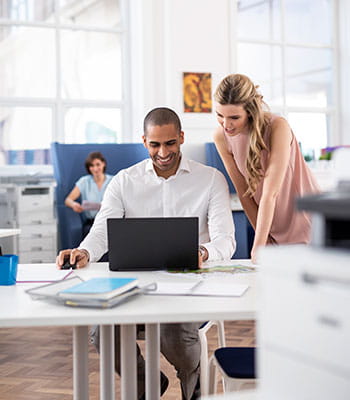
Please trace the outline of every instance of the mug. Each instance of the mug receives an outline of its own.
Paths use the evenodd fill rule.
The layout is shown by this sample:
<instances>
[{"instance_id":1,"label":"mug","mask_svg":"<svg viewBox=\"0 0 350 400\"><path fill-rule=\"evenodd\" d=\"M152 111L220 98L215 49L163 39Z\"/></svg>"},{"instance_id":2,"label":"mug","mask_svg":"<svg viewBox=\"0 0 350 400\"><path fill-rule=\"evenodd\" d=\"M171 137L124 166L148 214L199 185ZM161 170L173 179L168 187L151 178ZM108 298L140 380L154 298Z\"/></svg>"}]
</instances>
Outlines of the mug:
<instances>
[{"instance_id":1,"label":"mug","mask_svg":"<svg viewBox=\"0 0 350 400\"><path fill-rule=\"evenodd\" d=\"M17 274L18 256L16 255L4 255L0 256L0 285L14 285L16 282Z\"/></svg>"}]
</instances>

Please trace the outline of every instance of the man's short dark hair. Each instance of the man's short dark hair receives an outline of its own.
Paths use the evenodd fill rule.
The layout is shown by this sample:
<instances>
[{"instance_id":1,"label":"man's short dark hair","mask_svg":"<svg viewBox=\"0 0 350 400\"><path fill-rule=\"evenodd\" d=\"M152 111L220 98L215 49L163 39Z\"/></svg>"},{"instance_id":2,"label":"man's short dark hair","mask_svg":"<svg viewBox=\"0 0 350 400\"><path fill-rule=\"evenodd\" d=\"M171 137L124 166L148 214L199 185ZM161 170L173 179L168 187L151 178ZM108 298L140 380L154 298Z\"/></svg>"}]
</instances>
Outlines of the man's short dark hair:
<instances>
[{"instance_id":1,"label":"man's short dark hair","mask_svg":"<svg viewBox=\"0 0 350 400\"><path fill-rule=\"evenodd\" d=\"M172 110L168 108L164 107L159 107L161 108L156 108L150 111L146 116L144 120L144 135L146 135L148 126L161 126L166 125L173 124L178 132L179 134L182 129L180 120L177 114Z\"/></svg>"},{"instance_id":2,"label":"man's short dark hair","mask_svg":"<svg viewBox=\"0 0 350 400\"><path fill-rule=\"evenodd\" d=\"M87 157L85 161L85 167L88 174L91 174L90 169L90 168L92 165L94 160L97 159L105 163L105 165L103 171L105 174L107 164L106 160L102 154L102 153L95 151L97 152L91 152Z\"/></svg>"}]
</instances>

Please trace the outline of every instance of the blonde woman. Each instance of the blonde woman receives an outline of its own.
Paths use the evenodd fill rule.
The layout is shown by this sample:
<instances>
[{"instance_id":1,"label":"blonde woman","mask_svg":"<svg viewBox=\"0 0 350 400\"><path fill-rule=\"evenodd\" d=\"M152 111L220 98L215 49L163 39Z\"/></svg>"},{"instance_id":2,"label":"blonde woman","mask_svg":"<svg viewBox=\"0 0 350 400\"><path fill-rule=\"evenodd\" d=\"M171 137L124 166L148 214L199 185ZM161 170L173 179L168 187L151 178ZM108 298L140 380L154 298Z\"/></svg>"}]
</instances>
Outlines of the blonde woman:
<instances>
[{"instance_id":1,"label":"blonde woman","mask_svg":"<svg viewBox=\"0 0 350 400\"><path fill-rule=\"evenodd\" d=\"M251 254L252 260L256 263L256 254L258 247L271 243L281 244L290 243L308 243L310 239L310 218L306 213L295 211L295 199L300 196L319 191L317 184L304 160L295 137L287 121L283 118L270 113L267 106L257 88L247 76L239 74L232 74L223 79L217 88L214 95L217 119L220 125L214 133L214 142L229 175L235 187L244 210L255 231L255 237Z\"/></svg>"}]
</instances>

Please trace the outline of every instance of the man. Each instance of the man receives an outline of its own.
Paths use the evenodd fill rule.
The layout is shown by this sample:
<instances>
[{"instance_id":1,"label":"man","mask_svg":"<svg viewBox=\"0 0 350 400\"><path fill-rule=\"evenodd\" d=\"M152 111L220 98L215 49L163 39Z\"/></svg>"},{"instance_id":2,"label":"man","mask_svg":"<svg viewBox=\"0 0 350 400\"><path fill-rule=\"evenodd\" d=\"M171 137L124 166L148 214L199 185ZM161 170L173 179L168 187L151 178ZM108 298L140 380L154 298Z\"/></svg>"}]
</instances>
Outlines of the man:
<instances>
[{"instance_id":1,"label":"man","mask_svg":"<svg viewBox=\"0 0 350 400\"><path fill-rule=\"evenodd\" d=\"M96 262L107 250L107 218L134 217L174 217L195 216L199 217L199 267L203 261L230 259L235 249L234 228L229 199L228 187L224 177L218 170L187 159L181 155L180 148L184 141L184 136L179 118L175 112L167 108L155 108L145 116L143 141L151 158L119 172L112 180L107 188L99 211L90 232L77 249L60 251L56 264L60 267L69 256L71 263L76 263L78 268L82 268L89 262ZM183 399L189 400L199 398L199 372L200 350L198 330L202 323L184 323L182 324L162 324L160 328L161 338L161 351L167 359L176 369L181 385ZM144 361L138 349L138 398L144 398ZM116 372L120 371L119 349L120 345L119 330L116 326ZM166 389L168 380L162 373L161 388L163 393ZM93 334L93 340L98 349L98 328Z\"/></svg>"}]
</instances>

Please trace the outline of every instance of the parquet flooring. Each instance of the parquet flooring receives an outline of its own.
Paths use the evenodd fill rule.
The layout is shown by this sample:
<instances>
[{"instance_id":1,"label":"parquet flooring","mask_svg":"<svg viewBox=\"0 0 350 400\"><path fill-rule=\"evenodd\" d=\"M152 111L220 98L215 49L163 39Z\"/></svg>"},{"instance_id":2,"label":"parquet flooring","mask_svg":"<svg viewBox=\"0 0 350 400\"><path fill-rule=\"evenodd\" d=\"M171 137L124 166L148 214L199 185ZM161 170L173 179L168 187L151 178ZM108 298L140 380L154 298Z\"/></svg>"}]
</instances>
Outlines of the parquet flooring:
<instances>
[{"instance_id":1,"label":"parquet flooring","mask_svg":"<svg viewBox=\"0 0 350 400\"><path fill-rule=\"evenodd\" d=\"M72 328L60 327L42 327L38 328L0 328L0 400L71 400L73 396L72 385ZM238 321L236 322L225 322L227 345L232 346L255 346L255 325L253 321ZM89 372L90 400L99 400L99 356L91 345L89 352ZM180 400L181 396L179 384L173 367L162 357L161 362L161 368L169 378L170 384L162 399L167 400ZM211 329L208 336L209 347L211 351L217 347L215 328ZM120 399L119 384L119 378L116 376L116 399ZM140 344L143 351L144 344L141 340Z\"/></svg>"}]
</instances>

